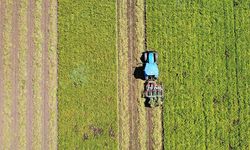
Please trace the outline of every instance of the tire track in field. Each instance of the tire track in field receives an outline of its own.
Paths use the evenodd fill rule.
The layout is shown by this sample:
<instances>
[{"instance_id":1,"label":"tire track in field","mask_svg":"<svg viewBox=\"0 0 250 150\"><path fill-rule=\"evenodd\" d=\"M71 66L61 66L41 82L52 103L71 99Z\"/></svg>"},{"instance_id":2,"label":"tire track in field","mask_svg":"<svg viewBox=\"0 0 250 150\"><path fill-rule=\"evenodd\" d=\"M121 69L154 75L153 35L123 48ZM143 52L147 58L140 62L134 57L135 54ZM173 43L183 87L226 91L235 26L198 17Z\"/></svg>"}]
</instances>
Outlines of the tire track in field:
<instances>
[{"instance_id":1,"label":"tire track in field","mask_svg":"<svg viewBox=\"0 0 250 150\"><path fill-rule=\"evenodd\" d=\"M128 28L128 60L129 64L128 67L128 72L129 78L128 76L129 88L129 103L130 123L130 136L129 149L138 149L138 121L137 123L138 117L138 104L136 94L137 91L136 90L137 82L133 76L133 66L137 65L136 64L136 61L134 57L137 49L136 46L135 40L136 38L136 30L135 32L136 26L135 1L133 0L128 0L127 3L127 8Z\"/></svg>"},{"instance_id":2,"label":"tire track in field","mask_svg":"<svg viewBox=\"0 0 250 150\"><path fill-rule=\"evenodd\" d=\"M13 11L12 20L12 32L11 30L12 46L11 55L12 73L11 77L12 83L12 119L13 117L11 124L12 132L11 149L17 149L18 141L17 137L18 133L18 91L18 62L19 44L19 32L18 21L19 9L20 1L18 0L14 0L13 4L13 8L12 13Z\"/></svg>"},{"instance_id":3,"label":"tire track in field","mask_svg":"<svg viewBox=\"0 0 250 150\"><path fill-rule=\"evenodd\" d=\"M33 63L34 49L35 51L34 40L34 18L34 14L33 14L35 6L35 1L33 0L29 0L27 18L28 32L27 39L28 45L27 64L27 87L27 126L26 130L27 140L27 149L31 150L32 148L33 124L32 125L33 121L34 112L33 99L34 95L33 90L33 76L34 72Z\"/></svg>"},{"instance_id":4,"label":"tire track in field","mask_svg":"<svg viewBox=\"0 0 250 150\"><path fill-rule=\"evenodd\" d=\"M49 36L48 32L49 24L49 1L47 0L43 0L42 13L41 28L42 26L43 40L44 38L42 49L42 72L41 93L43 101L42 108L42 126L42 149L49 149L48 136L48 135L49 129L48 131L49 125L49 109L48 102L49 104L48 85L49 76L48 56L48 42Z\"/></svg>"},{"instance_id":5,"label":"tire track in field","mask_svg":"<svg viewBox=\"0 0 250 150\"><path fill-rule=\"evenodd\" d=\"M147 115L146 113L147 117L147 127L148 133L147 131L148 135L147 146L148 150L153 150L153 140L152 136L153 132L152 127L153 129L152 114L152 108L147 108Z\"/></svg>"},{"instance_id":6,"label":"tire track in field","mask_svg":"<svg viewBox=\"0 0 250 150\"><path fill-rule=\"evenodd\" d=\"M147 124L147 148L148 150L152 150L153 148L153 140L152 136L153 132L153 128L152 113L152 108L146 108L146 112ZM148 47L147 44L147 13L146 4L146 0L144 0L144 42L145 40L144 44L144 48L146 51Z\"/></svg>"},{"instance_id":7,"label":"tire track in field","mask_svg":"<svg viewBox=\"0 0 250 150\"><path fill-rule=\"evenodd\" d=\"M4 22L5 6L5 0L0 0L0 14L1 12L0 19L0 133L3 133L3 108L4 100L3 95L4 97L3 92L4 92L3 89L4 89L3 82L4 78L3 77L3 34ZM0 149L2 149L3 139L3 134L0 134Z\"/></svg>"}]
</instances>

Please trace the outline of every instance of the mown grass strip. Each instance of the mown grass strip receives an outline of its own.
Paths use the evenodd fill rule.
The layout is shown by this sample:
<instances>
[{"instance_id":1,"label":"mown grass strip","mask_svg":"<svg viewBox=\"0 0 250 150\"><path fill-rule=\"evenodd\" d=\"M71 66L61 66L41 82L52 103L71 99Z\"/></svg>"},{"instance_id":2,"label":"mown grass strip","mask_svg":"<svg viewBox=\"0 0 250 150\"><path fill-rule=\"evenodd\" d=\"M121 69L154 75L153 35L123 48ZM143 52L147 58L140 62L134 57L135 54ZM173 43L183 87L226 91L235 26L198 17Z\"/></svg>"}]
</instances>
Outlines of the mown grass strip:
<instances>
[{"instance_id":1,"label":"mown grass strip","mask_svg":"<svg viewBox=\"0 0 250 150\"><path fill-rule=\"evenodd\" d=\"M129 129L130 131L129 124L129 120L128 101L129 103L128 96L129 93L128 88L128 78L127 74L128 74L127 70L128 66L128 62L127 57L128 59L128 52L127 54L128 49L127 24L127 0L120 0L122 1L118 1L117 7L118 30L117 29L118 35L118 48L117 46L118 52L118 85L119 113L119 149L129 149Z\"/></svg>"},{"instance_id":2,"label":"mown grass strip","mask_svg":"<svg viewBox=\"0 0 250 150\"><path fill-rule=\"evenodd\" d=\"M3 82L3 78L4 80L3 75L4 77L3 73L3 68L4 68L3 63L3 54L4 54L3 52L4 48L3 43L4 39L3 41L4 22L5 10L5 2L6 1L2 0L0 2L0 12L2 15L0 17L0 70L1 70L0 73L0 88L1 86L0 91L0 133L3 133L3 120L5 119L3 119L4 97L4 89L1 87L4 87ZM3 143L3 134L0 134L0 143L2 143ZM0 149L3 149L3 145L1 144L0 147Z\"/></svg>"},{"instance_id":3,"label":"mown grass strip","mask_svg":"<svg viewBox=\"0 0 250 150\"><path fill-rule=\"evenodd\" d=\"M41 28L42 7L42 0L38 0L36 1L35 2L35 9L34 14L35 18L34 23L34 48L35 46L34 52L33 63L34 71L33 80L34 100L36 101L33 101L34 106L34 110L33 129L32 127L33 132L32 139L33 137L32 144L32 148L35 149L41 149L42 133L42 124L41 126L42 118L42 112L43 110L41 109L42 103L41 89L42 71L42 44L43 38Z\"/></svg>"},{"instance_id":4,"label":"mown grass strip","mask_svg":"<svg viewBox=\"0 0 250 150\"><path fill-rule=\"evenodd\" d=\"M116 20L115 1L99 1L95 0L79 1L59 0L58 15L58 29L60 37L58 42L59 56L59 82L58 91L59 113L58 123L59 141L58 149L65 149L80 148L91 149L116 149L118 145L117 140L117 86L116 79L117 75L116 68L116 35L115 30Z\"/></svg>"},{"instance_id":5,"label":"mown grass strip","mask_svg":"<svg viewBox=\"0 0 250 150\"><path fill-rule=\"evenodd\" d=\"M4 65L3 63L4 82L4 104L3 113L4 123L3 130L4 128L3 137L3 149L10 149L11 135L11 128L10 130L12 119L13 119L11 115L12 96L11 95L12 88L11 83L11 75L10 77L11 71L11 49L12 45L11 40L11 24L12 8L13 2L11 1L5 1L4 23L3 40L4 38L3 45L4 45L3 49L3 57Z\"/></svg>"},{"instance_id":6,"label":"mown grass strip","mask_svg":"<svg viewBox=\"0 0 250 150\"><path fill-rule=\"evenodd\" d=\"M152 115L153 129L153 133L152 137L153 141L153 149L159 150L162 149L163 145L162 140L163 142L162 137L163 139L162 130L162 108L160 107L158 108L154 108Z\"/></svg>"},{"instance_id":7,"label":"mown grass strip","mask_svg":"<svg viewBox=\"0 0 250 150\"><path fill-rule=\"evenodd\" d=\"M48 88L49 94L48 92L49 98L49 129L48 133L49 137L48 141L49 149L57 149L58 136L57 129L57 81L57 62L58 64L57 58L58 60L57 53L57 35L58 37L57 30L57 0L50 0L50 4L49 15L50 19L49 24L49 35L50 33L49 39L49 43L48 47L49 47L48 55L49 73Z\"/></svg>"},{"instance_id":8,"label":"mown grass strip","mask_svg":"<svg viewBox=\"0 0 250 150\"><path fill-rule=\"evenodd\" d=\"M21 150L21 149L25 150L27 145L26 136L26 129L27 121L26 123L27 118L26 114L27 106L27 79L27 30L27 13L28 1L26 0L21 0L20 3L20 17L19 21L20 29L20 40L19 42L20 46L18 63L19 65L19 69L18 82L19 84L18 89L19 93L18 98L18 108L19 118L18 131L19 129L18 141L19 145L17 145L17 148Z\"/></svg>"}]
</instances>

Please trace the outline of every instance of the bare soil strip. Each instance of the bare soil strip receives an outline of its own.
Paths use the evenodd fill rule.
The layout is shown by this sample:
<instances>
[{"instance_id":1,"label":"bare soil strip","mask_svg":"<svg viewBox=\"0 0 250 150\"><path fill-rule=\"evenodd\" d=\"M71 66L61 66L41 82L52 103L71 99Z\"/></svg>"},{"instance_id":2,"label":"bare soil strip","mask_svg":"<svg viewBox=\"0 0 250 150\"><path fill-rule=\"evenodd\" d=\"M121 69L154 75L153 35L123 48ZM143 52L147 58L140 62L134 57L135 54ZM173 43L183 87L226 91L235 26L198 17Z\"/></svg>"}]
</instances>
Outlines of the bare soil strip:
<instances>
[{"instance_id":1,"label":"bare soil strip","mask_svg":"<svg viewBox=\"0 0 250 150\"><path fill-rule=\"evenodd\" d=\"M19 44L19 36L18 21L18 17L20 1L19 0L15 0L13 1L13 5L12 24L12 36L11 34L12 42L12 46L13 46L11 51L12 75L11 80L12 78L12 117L13 119L11 125L12 130L12 134L11 149L17 149L18 141L17 136L18 138L18 107L17 109L18 101L18 62Z\"/></svg>"},{"instance_id":2,"label":"bare soil strip","mask_svg":"<svg viewBox=\"0 0 250 150\"><path fill-rule=\"evenodd\" d=\"M44 39L43 43L42 58L42 66L43 64L42 71L43 69L42 78L42 87L41 92L43 101L42 108L43 112L42 123L42 149L48 149L49 147L48 139L49 117L49 108L48 103L49 105L48 84L49 77L48 54L48 43L49 35L48 31L49 25L49 2L48 0L43 0L42 13L42 20L41 25Z\"/></svg>"},{"instance_id":3,"label":"bare soil strip","mask_svg":"<svg viewBox=\"0 0 250 150\"><path fill-rule=\"evenodd\" d=\"M148 150L152 150L153 148L153 137L152 139L153 133L153 127L152 112L152 108L148 108L146 109L147 127L147 138L148 136L147 143L147 148ZM146 26L147 28L146 22L147 22L146 18L147 20L146 13L146 0L144 0L144 46L146 51L147 49L147 30Z\"/></svg>"},{"instance_id":4,"label":"bare soil strip","mask_svg":"<svg viewBox=\"0 0 250 150\"><path fill-rule=\"evenodd\" d=\"M132 149L139 149L138 144L138 110L137 93L136 89L137 85L137 82L133 75L134 70L133 67L136 66L135 53L137 49L136 46L136 36L135 32L136 34L135 28L136 30L136 24L135 5L135 1L133 0L128 0L127 2L128 28L128 60L129 64L128 69L129 95L129 103L130 123L130 144L129 148Z\"/></svg>"},{"instance_id":5,"label":"bare soil strip","mask_svg":"<svg viewBox=\"0 0 250 150\"><path fill-rule=\"evenodd\" d=\"M3 113L2 115L3 111L4 96L3 93L4 92L3 89L4 89L3 84L3 79L4 81L3 76L3 34L4 22L5 6L5 0L0 0L0 15L1 13L0 18L0 133L3 133ZM0 134L0 149L3 149L2 145L3 141L3 134Z\"/></svg>"},{"instance_id":6,"label":"bare soil strip","mask_svg":"<svg viewBox=\"0 0 250 150\"><path fill-rule=\"evenodd\" d=\"M27 42L28 40L28 48L27 69L28 70L27 77L28 84L27 89L27 129L26 127L27 135L27 148L30 150L32 149L32 140L33 130L32 132L33 127L32 123L33 123L34 110L32 109L34 108L33 103L33 94L34 96L33 89L33 81L32 83L34 71L33 67L33 63L34 47L34 18L35 20L34 16L33 11L34 13L35 4L34 0L29 0L28 9L27 19L28 29Z\"/></svg>"},{"instance_id":7,"label":"bare soil strip","mask_svg":"<svg viewBox=\"0 0 250 150\"><path fill-rule=\"evenodd\" d=\"M148 135L148 139L147 146L148 150L152 150L153 148L153 141L152 143L153 139L152 137L153 131L152 129L153 129L152 114L152 108L147 108L147 123Z\"/></svg>"}]
</instances>

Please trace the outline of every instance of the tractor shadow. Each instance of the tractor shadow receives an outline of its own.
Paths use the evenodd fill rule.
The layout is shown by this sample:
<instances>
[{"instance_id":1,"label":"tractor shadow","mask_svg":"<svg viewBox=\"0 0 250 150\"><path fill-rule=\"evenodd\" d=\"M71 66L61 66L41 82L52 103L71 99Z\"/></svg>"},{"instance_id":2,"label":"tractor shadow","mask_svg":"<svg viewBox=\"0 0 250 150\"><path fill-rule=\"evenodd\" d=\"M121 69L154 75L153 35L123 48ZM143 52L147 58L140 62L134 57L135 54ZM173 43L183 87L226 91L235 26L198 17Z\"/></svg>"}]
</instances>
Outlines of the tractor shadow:
<instances>
[{"instance_id":1,"label":"tractor shadow","mask_svg":"<svg viewBox=\"0 0 250 150\"><path fill-rule=\"evenodd\" d=\"M136 79L139 79L144 80L144 66L138 66L140 67L136 67L133 74Z\"/></svg>"},{"instance_id":2,"label":"tractor shadow","mask_svg":"<svg viewBox=\"0 0 250 150\"><path fill-rule=\"evenodd\" d=\"M141 66L135 67L134 73L133 74L136 79L138 79L145 80L144 75L144 69L145 65L143 55L144 57L144 52L143 52L140 58L141 62L141 64L140 62Z\"/></svg>"},{"instance_id":3,"label":"tractor shadow","mask_svg":"<svg viewBox=\"0 0 250 150\"><path fill-rule=\"evenodd\" d=\"M145 52L141 53L141 58L140 56L141 63L140 61L140 66L136 67L135 68L134 72L133 74L136 79L145 80L144 75L144 70L145 66L144 55ZM149 98L145 98L144 105L146 107L151 108L150 103L149 105L150 100ZM146 83L144 83L144 88L146 85Z\"/></svg>"}]
</instances>

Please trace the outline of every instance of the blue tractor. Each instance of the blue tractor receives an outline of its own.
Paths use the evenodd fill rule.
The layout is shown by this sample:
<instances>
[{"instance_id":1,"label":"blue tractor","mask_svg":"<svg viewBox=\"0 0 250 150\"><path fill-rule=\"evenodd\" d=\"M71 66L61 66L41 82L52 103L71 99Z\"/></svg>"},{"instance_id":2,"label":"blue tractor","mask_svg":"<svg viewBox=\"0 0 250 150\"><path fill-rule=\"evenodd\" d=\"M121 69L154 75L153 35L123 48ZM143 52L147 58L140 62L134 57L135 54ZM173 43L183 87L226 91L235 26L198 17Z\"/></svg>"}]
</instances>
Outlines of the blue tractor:
<instances>
[{"instance_id":1,"label":"blue tractor","mask_svg":"<svg viewBox=\"0 0 250 150\"><path fill-rule=\"evenodd\" d=\"M144 74L145 84L143 93L143 97L147 99L146 100L150 107L154 107L162 105L163 101L163 88L162 83L157 83L157 80L159 76L159 71L157 63L158 57L158 53L154 51L147 51L143 53L144 70Z\"/></svg>"},{"instance_id":2,"label":"blue tractor","mask_svg":"<svg viewBox=\"0 0 250 150\"><path fill-rule=\"evenodd\" d=\"M152 51L147 51L149 52L145 52L144 55L144 61L145 65L144 70L144 76L145 80L148 80L150 78L158 79L159 73L158 67L157 63L158 55L156 52Z\"/></svg>"}]
</instances>

